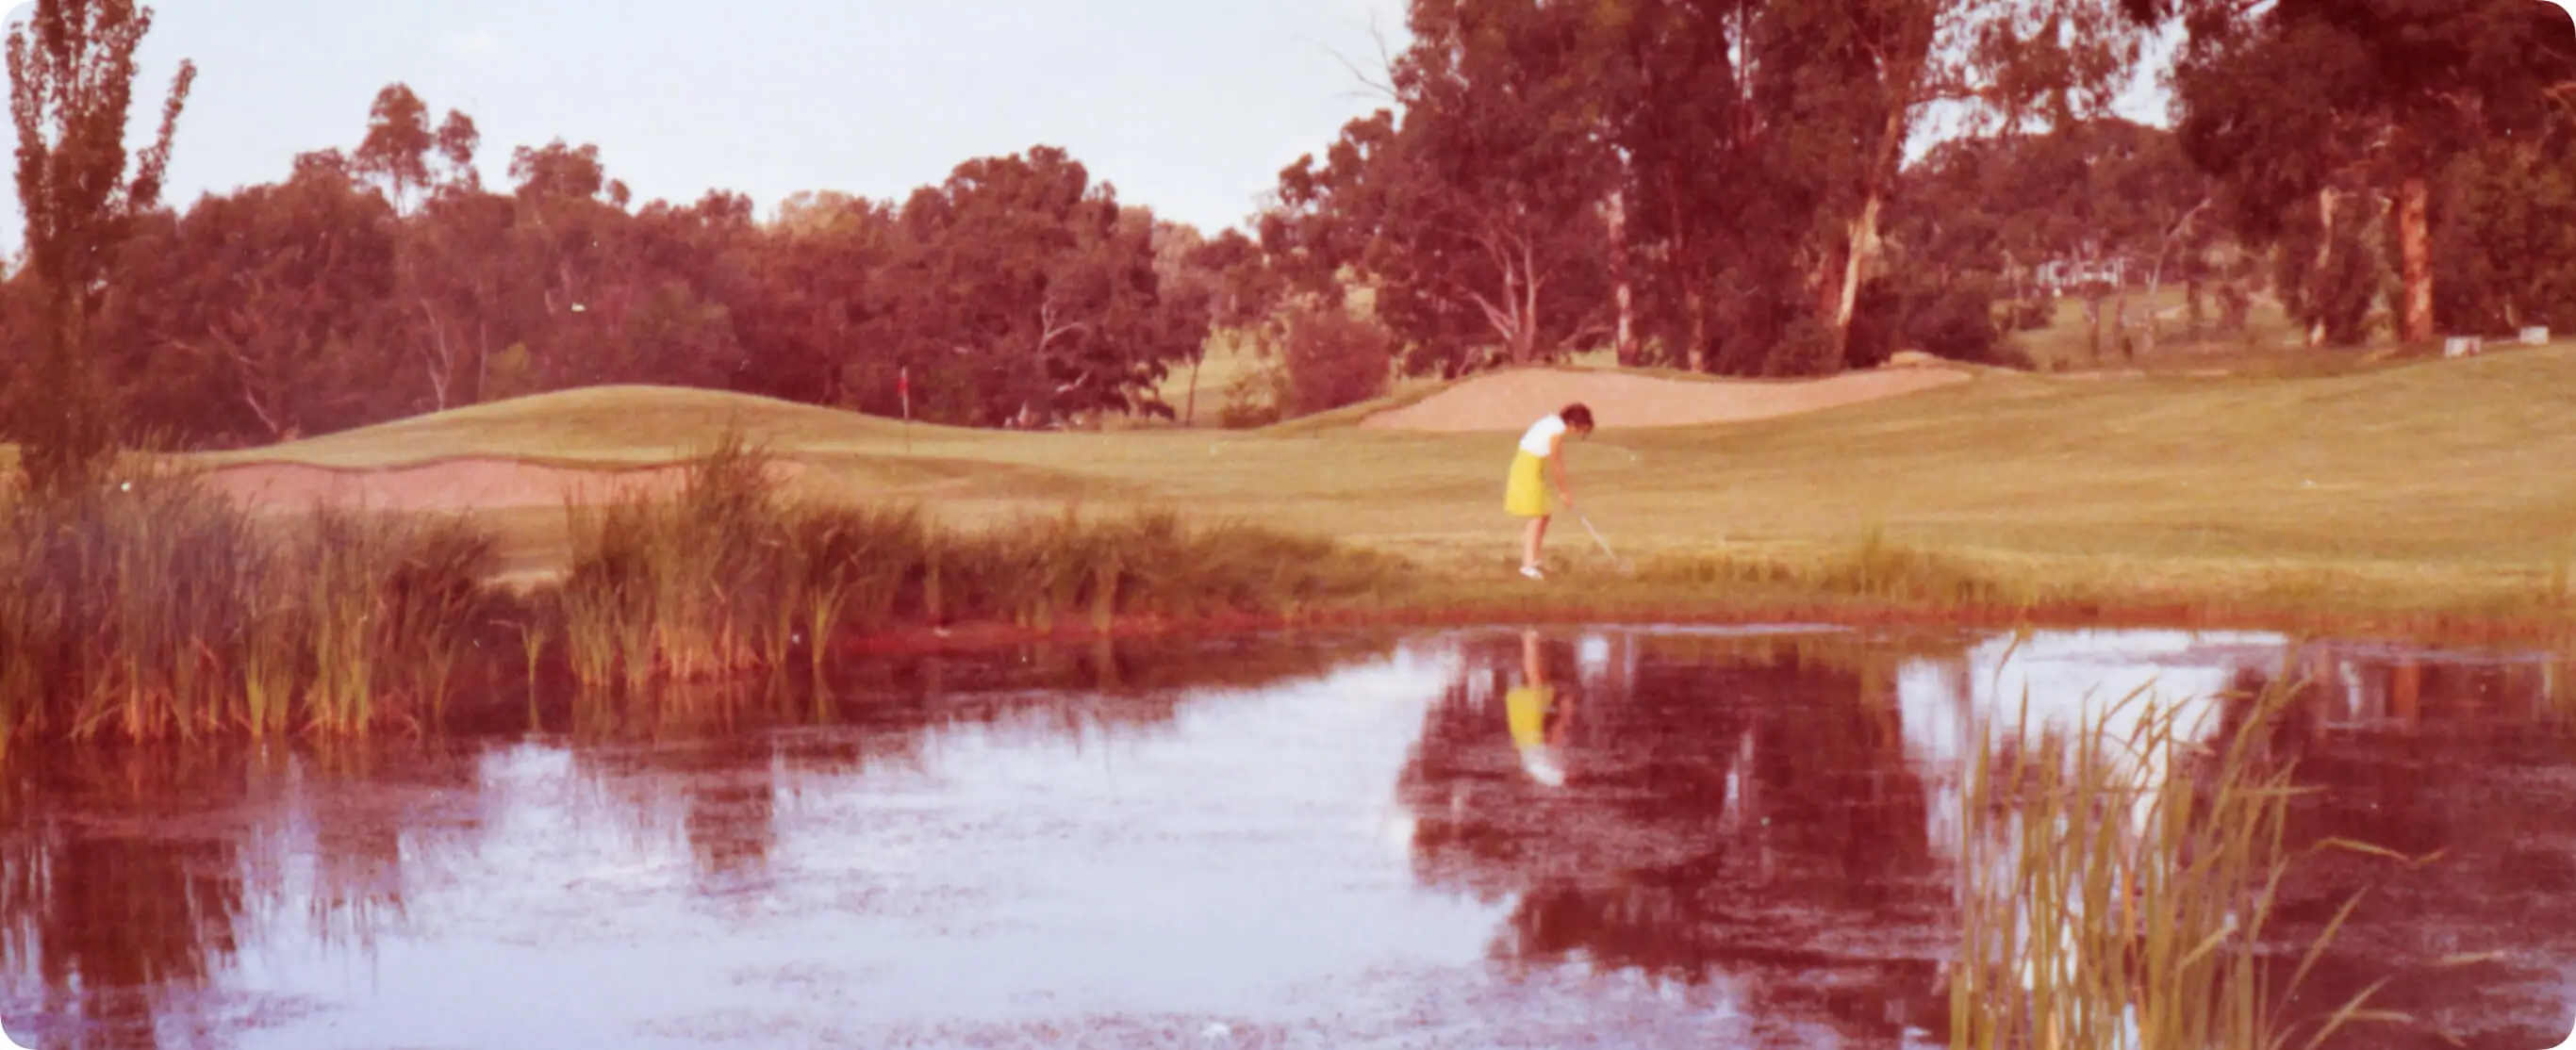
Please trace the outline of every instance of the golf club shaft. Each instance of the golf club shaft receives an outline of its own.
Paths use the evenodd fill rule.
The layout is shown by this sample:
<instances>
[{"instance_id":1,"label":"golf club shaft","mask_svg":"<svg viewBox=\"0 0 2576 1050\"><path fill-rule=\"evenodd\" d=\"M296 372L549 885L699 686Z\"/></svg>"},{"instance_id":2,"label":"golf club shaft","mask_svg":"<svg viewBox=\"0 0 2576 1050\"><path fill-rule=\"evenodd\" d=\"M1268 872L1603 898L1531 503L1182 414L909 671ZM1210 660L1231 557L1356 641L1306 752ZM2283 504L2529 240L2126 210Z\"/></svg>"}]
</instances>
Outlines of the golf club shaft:
<instances>
[{"instance_id":1,"label":"golf club shaft","mask_svg":"<svg viewBox=\"0 0 2576 1050\"><path fill-rule=\"evenodd\" d=\"M1615 563L1625 565L1599 531L1580 510L1567 501L1566 509L1572 512L1577 519L1610 559ZM1560 500L1565 499L1561 488L1557 494Z\"/></svg>"},{"instance_id":2,"label":"golf club shaft","mask_svg":"<svg viewBox=\"0 0 2576 1050\"><path fill-rule=\"evenodd\" d=\"M1589 522L1588 518L1577 511L1578 519L1601 547L1615 560L1617 556L1600 532Z\"/></svg>"}]
</instances>

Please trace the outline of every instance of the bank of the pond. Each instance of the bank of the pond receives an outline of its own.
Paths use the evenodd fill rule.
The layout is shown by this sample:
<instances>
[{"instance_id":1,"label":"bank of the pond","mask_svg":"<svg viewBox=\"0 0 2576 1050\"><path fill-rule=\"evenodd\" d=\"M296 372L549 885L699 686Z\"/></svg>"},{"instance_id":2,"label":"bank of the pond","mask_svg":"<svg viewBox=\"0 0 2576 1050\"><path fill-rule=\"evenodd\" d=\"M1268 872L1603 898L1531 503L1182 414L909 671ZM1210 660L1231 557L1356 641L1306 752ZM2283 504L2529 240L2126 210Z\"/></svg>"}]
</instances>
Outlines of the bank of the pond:
<instances>
[{"instance_id":1,"label":"bank of the pond","mask_svg":"<svg viewBox=\"0 0 2576 1050\"><path fill-rule=\"evenodd\" d=\"M1862 627L2247 630L2377 638L2435 645L2518 643L2560 646L2576 643L2576 598L2563 567L2515 568L2383 564L2359 569L2028 556L2006 551L1950 551L1895 546L1873 535L1839 549L1752 550L1725 554L1665 553L1630 561L1622 572L1598 557L1565 556L1545 581L1524 580L1504 559L1452 553L1397 558L1400 568L1372 578L1364 591L1315 604L1188 617L1137 615L1043 628L1008 621L917 624L845 634L840 645L850 653L978 647L1054 638L1217 634L1302 626L1452 626L1482 624L1646 624L1752 625L1799 621Z\"/></svg>"},{"instance_id":2,"label":"bank of the pond","mask_svg":"<svg viewBox=\"0 0 2576 1050\"><path fill-rule=\"evenodd\" d=\"M1633 592L1604 595L1499 597L1460 592L1460 588L1426 587L1414 591L1376 596L1367 604L1194 616L1120 616L1105 624L1061 624L1043 629L1001 620L846 629L835 639L834 652L844 658L901 653L970 651L1036 643L1074 644L1092 640L1207 637L1280 630L1401 627L1685 625L1758 627L1785 624L1820 624L1849 629L1916 628L1931 630L2127 630L2253 631L2451 646L2514 644L2561 646L2576 643L2576 621L2560 615L2503 615L2467 608L2452 611L2335 609L2117 599L2051 602L2030 606L1893 599L1778 587L1718 595Z\"/></svg>"},{"instance_id":3,"label":"bank of the pond","mask_svg":"<svg viewBox=\"0 0 2576 1050\"><path fill-rule=\"evenodd\" d=\"M1653 551L1625 564L1606 552L1558 548L1548 580L1523 580L1494 551L1442 546L1413 551L1165 509L1078 507L971 526L909 506L786 499L770 458L731 437L672 477L668 492L627 494L598 505L565 508L570 538L566 571L532 587L502 587L496 536L469 517L348 512L259 513L195 478L151 478L66 496L0 502L0 738L355 732L432 722L477 685L556 673L591 689L638 691L661 684L796 673L820 680L836 657L928 648L958 649L1037 640L1236 632L1280 627L1558 622L1778 623L1788 619L1858 626L2257 629L2453 644L2510 641L2563 645L2576 637L2565 566L2331 565L2060 557L1894 542L1873 528L1839 545Z\"/></svg>"}]
</instances>

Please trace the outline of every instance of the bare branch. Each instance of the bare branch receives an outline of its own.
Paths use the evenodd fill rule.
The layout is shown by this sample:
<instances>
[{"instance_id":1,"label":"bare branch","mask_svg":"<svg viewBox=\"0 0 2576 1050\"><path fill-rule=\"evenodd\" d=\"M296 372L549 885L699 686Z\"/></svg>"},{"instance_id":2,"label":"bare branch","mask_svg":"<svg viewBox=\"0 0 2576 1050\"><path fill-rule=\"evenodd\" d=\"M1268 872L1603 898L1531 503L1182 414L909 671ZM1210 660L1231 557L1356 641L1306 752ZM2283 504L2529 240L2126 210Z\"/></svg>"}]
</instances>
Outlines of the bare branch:
<instances>
[{"instance_id":1,"label":"bare branch","mask_svg":"<svg viewBox=\"0 0 2576 1050\"><path fill-rule=\"evenodd\" d=\"M1383 80L1374 78L1338 50L1328 45L1323 49L1345 68L1367 90L1347 92L1349 96L1381 98L1386 101L1400 103L1400 97L1392 82L1391 75L1381 72ZM1379 24L1377 14L1373 9L1369 18L1371 36L1380 53L1379 69L1390 72L1395 66L1395 57Z\"/></svg>"}]
</instances>

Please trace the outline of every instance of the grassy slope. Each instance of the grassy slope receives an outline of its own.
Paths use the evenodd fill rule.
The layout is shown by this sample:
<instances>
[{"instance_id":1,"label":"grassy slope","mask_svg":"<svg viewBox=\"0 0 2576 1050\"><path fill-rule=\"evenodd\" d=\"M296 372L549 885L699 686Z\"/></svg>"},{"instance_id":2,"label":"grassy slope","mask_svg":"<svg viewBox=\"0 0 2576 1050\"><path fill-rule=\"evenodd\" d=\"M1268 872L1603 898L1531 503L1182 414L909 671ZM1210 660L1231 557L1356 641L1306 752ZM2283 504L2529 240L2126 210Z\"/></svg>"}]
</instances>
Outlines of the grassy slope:
<instances>
[{"instance_id":1,"label":"grassy slope","mask_svg":"<svg viewBox=\"0 0 2576 1050\"><path fill-rule=\"evenodd\" d=\"M1582 507L1625 553L1685 552L1775 556L1848 548L1872 525L1896 542L2126 583L2196 580L2209 587L2322 568L2373 575L2398 586L2514 571L2536 579L2576 552L2576 475L2576 348L2561 346L2455 362L2428 361L2312 378L2057 378L1988 372L1971 384L1796 418L1727 426L1600 432L1568 457ZM1027 434L915 427L907 454L901 425L817 408L700 392L626 388L562 394L442 414L220 459L264 458L375 465L470 452L621 463L683 455L730 420L813 467L800 488L827 497L921 499L940 512L976 519L1020 509L1157 504L1328 533L1479 574L1509 564L1516 528L1498 507L1508 443L1487 435L1413 435L1314 425L1248 433L1183 430ZM1583 565L1589 540L1570 518L1550 540L1557 555ZM499 524L542 546L560 514L524 515Z\"/></svg>"}]
</instances>

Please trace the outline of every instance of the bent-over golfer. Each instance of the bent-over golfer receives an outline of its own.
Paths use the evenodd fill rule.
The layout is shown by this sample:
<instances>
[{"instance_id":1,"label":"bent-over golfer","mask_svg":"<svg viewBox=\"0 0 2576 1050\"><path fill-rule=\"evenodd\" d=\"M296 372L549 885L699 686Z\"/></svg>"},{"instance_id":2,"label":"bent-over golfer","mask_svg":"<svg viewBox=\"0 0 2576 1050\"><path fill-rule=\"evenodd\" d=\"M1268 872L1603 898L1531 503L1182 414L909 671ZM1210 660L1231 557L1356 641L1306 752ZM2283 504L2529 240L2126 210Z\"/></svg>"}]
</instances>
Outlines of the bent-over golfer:
<instances>
[{"instance_id":1,"label":"bent-over golfer","mask_svg":"<svg viewBox=\"0 0 2576 1050\"><path fill-rule=\"evenodd\" d=\"M1553 464L1557 492L1569 508L1573 503L1561 453L1563 440L1569 432L1588 437L1595 423L1587 406L1576 402L1532 425L1521 439L1508 476L1505 499L1507 513L1528 519L1521 574L1532 579L1544 579L1540 551L1554 504L1543 477L1544 465Z\"/></svg>"}]
</instances>

